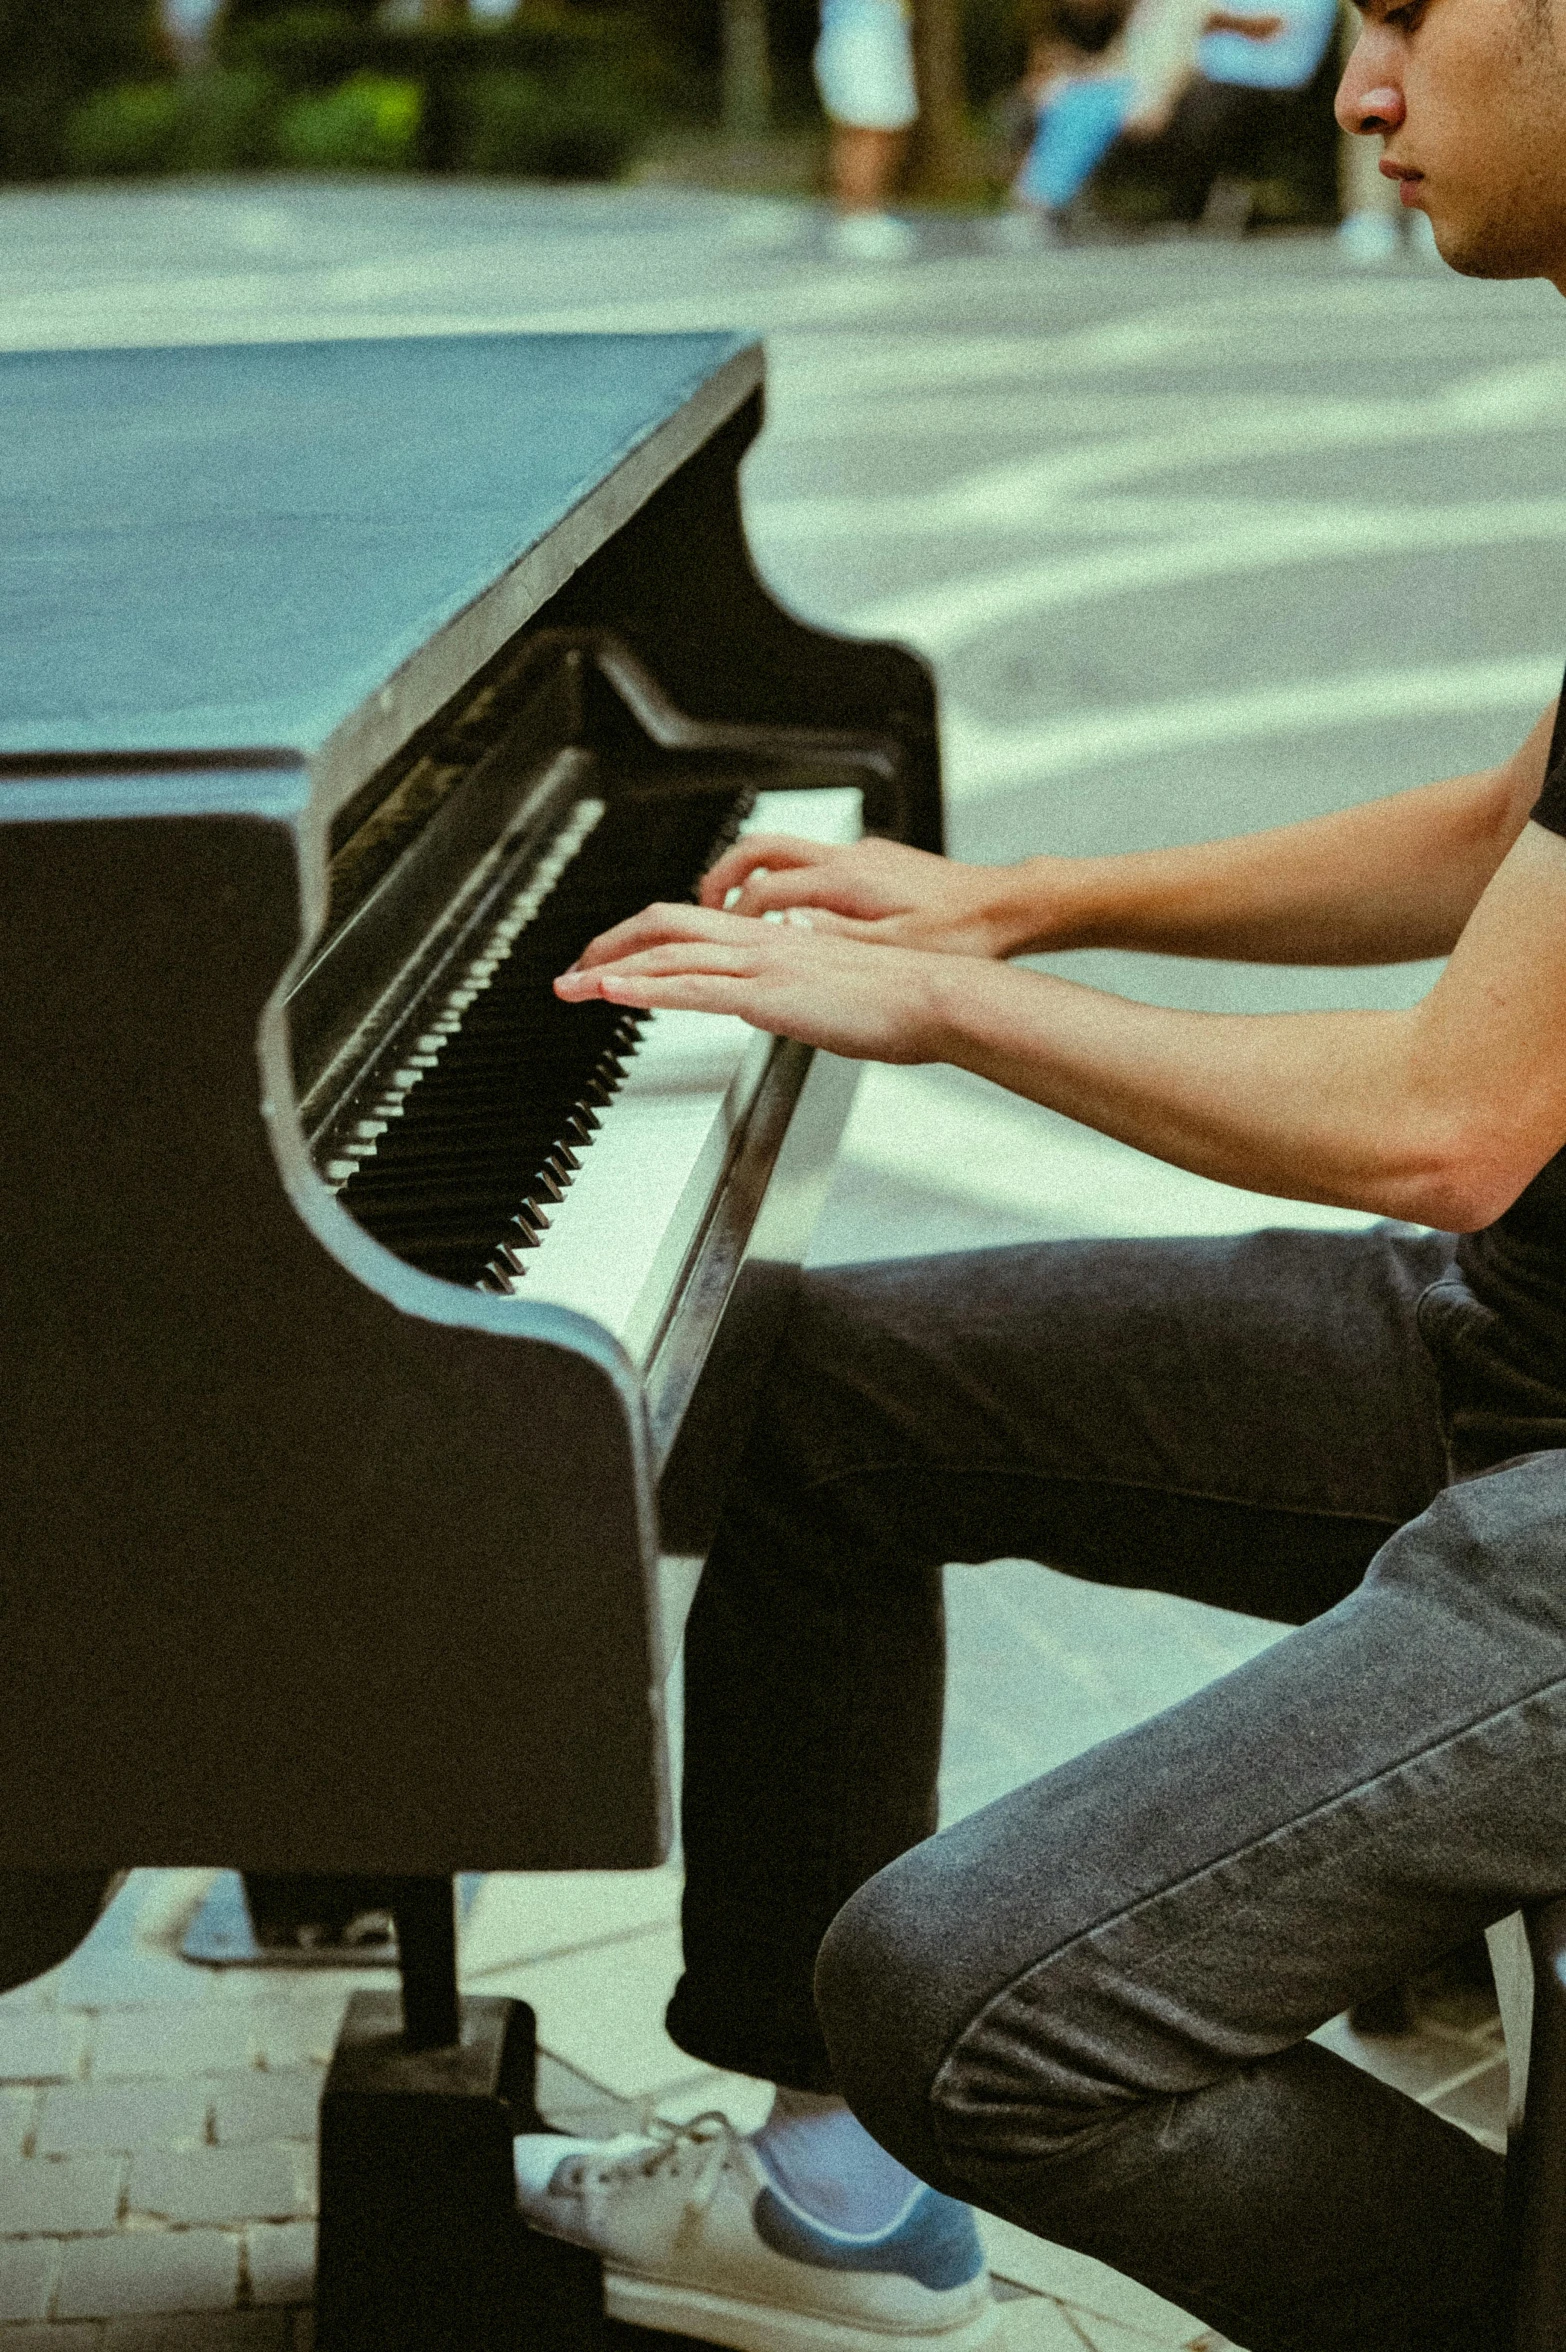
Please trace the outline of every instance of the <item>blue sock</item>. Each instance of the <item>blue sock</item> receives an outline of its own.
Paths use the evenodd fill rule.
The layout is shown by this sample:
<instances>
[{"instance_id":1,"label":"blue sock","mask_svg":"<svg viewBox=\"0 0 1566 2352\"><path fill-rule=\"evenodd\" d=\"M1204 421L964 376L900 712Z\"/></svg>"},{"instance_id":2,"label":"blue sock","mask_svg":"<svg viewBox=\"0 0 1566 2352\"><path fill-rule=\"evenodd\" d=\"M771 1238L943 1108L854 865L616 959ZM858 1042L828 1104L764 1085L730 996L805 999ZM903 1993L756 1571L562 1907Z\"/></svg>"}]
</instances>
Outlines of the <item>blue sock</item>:
<instances>
[{"instance_id":1,"label":"blue sock","mask_svg":"<svg viewBox=\"0 0 1566 2352\"><path fill-rule=\"evenodd\" d=\"M771 2115L750 2141L772 2181L803 2213L831 2228L857 2235L871 2235L892 2228L904 2215L922 2187L917 2178L878 2145L840 2099L778 2088Z\"/></svg>"}]
</instances>

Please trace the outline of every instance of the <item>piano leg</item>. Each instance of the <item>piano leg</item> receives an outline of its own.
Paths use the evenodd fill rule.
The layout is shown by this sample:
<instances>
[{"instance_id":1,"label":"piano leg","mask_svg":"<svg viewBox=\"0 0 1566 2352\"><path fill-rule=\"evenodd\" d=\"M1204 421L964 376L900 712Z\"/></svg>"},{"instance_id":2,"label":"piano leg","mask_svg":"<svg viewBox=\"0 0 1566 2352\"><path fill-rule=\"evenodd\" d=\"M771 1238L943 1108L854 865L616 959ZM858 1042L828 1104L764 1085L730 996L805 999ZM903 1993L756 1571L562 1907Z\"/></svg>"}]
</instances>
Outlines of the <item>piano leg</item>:
<instances>
[{"instance_id":1,"label":"piano leg","mask_svg":"<svg viewBox=\"0 0 1566 2352\"><path fill-rule=\"evenodd\" d=\"M534 2352L601 2352L604 2339L601 2275L596 2257L529 2232L516 2212L512 2155L513 2135L545 2128L535 2105L535 2020L526 2005L505 1998L458 1997L451 1881L420 1879L398 1882L394 1903L401 1955L402 1993L360 1991L352 1995L328 2077L321 2109L321 2192L315 2340L320 2352Z\"/></svg>"}]
</instances>

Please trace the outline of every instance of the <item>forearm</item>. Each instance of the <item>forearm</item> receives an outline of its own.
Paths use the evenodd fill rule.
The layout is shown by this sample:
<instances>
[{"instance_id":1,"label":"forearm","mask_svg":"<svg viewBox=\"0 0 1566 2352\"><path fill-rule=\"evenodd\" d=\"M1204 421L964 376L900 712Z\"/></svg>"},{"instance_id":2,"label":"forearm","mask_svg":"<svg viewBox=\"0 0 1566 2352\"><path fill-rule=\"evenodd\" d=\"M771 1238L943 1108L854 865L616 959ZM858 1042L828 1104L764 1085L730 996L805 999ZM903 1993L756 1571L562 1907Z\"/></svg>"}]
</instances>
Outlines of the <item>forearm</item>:
<instances>
[{"instance_id":1,"label":"forearm","mask_svg":"<svg viewBox=\"0 0 1566 2352\"><path fill-rule=\"evenodd\" d=\"M1439 1070L1423 1050L1419 1012L1264 1016L1198 1015L1137 1003L1047 975L954 958L938 974L943 1058L1177 1166L1250 1190L1457 1226L1487 1221L1491 1204L1472 1187L1471 1136L1458 1132Z\"/></svg>"},{"instance_id":2,"label":"forearm","mask_svg":"<svg viewBox=\"0 0 1566 2352\"><path fill-rule=\"evenodd\" d=\"M1505 767L1429 786L1296 825L1196 846L1077 860L1042 858L1011 868L996 882L1009 954L1097 945L1268 963L1351 965L1411 960L1448 953L1524 821L1537 784L1531 769L1521 781L1509 762Z\"/></svg>"}]
</instances>

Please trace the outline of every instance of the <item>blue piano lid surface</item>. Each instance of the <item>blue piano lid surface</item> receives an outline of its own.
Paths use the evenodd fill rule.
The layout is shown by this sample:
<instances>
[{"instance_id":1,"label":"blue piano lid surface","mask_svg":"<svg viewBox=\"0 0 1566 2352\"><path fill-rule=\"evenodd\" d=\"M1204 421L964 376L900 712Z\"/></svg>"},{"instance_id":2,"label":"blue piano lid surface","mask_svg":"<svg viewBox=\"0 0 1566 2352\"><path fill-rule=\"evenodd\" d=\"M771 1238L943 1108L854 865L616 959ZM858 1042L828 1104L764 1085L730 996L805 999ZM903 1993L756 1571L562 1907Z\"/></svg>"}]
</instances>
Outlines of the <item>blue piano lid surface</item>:
<instances>
[{"instance_id":1,"label":"blue piano lid surface","mask_svg":"<svg viewBox=\"0 0 1566 2352\"><path fill-rule=\"evenodd\" d=\"M489 336L2 355L0 373L0 753L99 755L157 750L222 756L265 746L309 757L418 648L550 534L601 480L672 417L748 343L742 335L700 334L619 336Z\"/></svg>"}]
</instances>

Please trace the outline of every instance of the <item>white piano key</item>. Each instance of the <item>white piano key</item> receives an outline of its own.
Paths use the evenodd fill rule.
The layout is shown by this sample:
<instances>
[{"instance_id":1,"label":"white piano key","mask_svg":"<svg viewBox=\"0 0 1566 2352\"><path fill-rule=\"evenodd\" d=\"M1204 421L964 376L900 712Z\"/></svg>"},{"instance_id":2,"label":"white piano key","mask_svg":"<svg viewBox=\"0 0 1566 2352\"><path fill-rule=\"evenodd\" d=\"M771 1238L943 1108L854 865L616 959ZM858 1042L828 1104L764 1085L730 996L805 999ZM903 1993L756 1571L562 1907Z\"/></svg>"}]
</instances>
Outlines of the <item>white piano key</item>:
<instances>
[{"instance_id":1,"label":"white piano key","mask_svg":"<svg viewBox=\"0 0 1566 2352\"><path fill-rule=\"evenodd\" d=\"M551 1225L511 1285L519 1297L574 1308L608 1329L637 1361L649 1350L682 1265L715 1193L732 1140L746 1115L774 1042L734 1016L662 1010L649 1017L621 1088L600 1114L602 1124L560 1203L550 1208ZM826 842L851 842L862 831L861 794L856 790L766 793L747 829L791 833Z\"/></svg>"}]
</instances>

